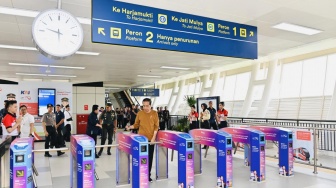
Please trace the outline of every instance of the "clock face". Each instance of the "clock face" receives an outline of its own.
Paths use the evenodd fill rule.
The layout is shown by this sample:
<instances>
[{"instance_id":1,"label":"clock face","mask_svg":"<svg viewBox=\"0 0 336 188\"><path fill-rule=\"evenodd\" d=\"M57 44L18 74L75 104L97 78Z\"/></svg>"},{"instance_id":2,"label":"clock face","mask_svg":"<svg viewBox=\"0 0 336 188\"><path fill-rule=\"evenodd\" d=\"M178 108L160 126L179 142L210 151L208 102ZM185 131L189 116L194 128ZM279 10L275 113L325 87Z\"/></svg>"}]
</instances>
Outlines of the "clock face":
<instances>
[{"instance_id":1,"label":"clock face","mask_svg":"<svg viewBox=\"0 0 336 188\"><path fill-rule=\"evenodd\" d=\"M69 56L74 54L81 46L83 41L83 31L81 25L76 18L69 13L61 9L57 9L53 10L48 10L41 13L35 18L32 28L33 40L35 44L38 49L42 54L55 59L62 59Z\"/></svg>"}]
</instances>

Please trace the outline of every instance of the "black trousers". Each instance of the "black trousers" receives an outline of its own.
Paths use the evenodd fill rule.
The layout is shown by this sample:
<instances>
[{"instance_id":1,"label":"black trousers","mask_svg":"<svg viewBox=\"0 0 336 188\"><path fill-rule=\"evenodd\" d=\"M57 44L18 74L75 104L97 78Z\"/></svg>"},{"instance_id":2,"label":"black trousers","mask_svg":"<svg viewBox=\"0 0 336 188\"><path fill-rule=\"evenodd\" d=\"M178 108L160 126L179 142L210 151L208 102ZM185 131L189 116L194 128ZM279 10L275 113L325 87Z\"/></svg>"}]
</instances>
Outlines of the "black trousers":
<instances>
[{"instance_id":1,"label":"black trousers","mask_svg":"<svg viewBox=\"0 0 336 188\"><path fill-rule=\"evenodd\" d=\"M89 134L89 135L94 141L96 146L97 142L97 134ZM95 148L95 152L97 155L97 151Z\"/></svg>"},{"instance_id":2,"label":"black trousers","mask_svg":"<svg viewBox=\"0 0 336 188\"><path fill-rule=\"evenodd\" d=\"M56 139L58 143L59 146L64 146L65 144L64 138L63 135L63 129L64 127L59 126L57 129L57 134Z\"/></svg>"},{"instance_id":3,"label":"black trousers","mask_svg":"<svg viewBox=\"0 0 336 188\"><path fill-rule=\"evenodd\" d=\"M165 122L163 121L164 122L159 122L160 131L161 130L165 130L166 126L165 128Z\"/></svg>"},{"instance_id":4,"label":"black trousers","mask_svg":"<svg viewBox=\"0 0 336 188\"><path fill-rule=\"evenodd\" d=\"M165 120L164 123L164 125L167 129L168 131L170 129L169 120Z\"/></svg>"},{"instance_id":5,"label":"black trousers","mask_svg":"<svg viewBox=\"0 0 336 188\"><path fill-rule=\"evenodd\" d=\"M138 134L136 133L138 133L138 129L132 129L132 133ZM130 125L134 125L135 121L136 120L131 120L130 123Z\"/></svg>"},{"instance_id":6,"label":"black trousers","mask_svg":"<svg viewBox=\"0 0 336 188\"><path fill-rule=\"evenodd\" d=\"M69 124L67 124L64 129L65 129L64 135L62 136L64 136L64 140L68 142L70 142L71 132L71 125Z\"/></svg>"},{"instance_id":7,"label":"black trousers","mask_svg":"<svg viewBox=\"0 0 336 188\"><path fill-rule=\"evenodd\" d=\"M224 127L229 127L227 125L227 121L221 121L218 127L220 128L218 129L226 128Z\"/></svg>"},{"instance_id":8,"label":"black trousers","mask_svg":"<svg viewBox=\"0 0 336 188\"><path fill-rule=\"evenodd\" d=\"M109 125L109 126L105 124L103 124L102 128L102 132L101 145L105 145L106 138L107 140L108 138L108 143L109 145L112 144L112 140L114 131L114 127L113 125ZM103 151L104 148L101 148L100 151L100 152L104 152ZM108 151L112 150L111 149L111 147L108 147Z\"/></svg>"},{"instance_id":9,"label":"black trousers","mask_svg":"<svg viewBox=\"0 0 336 188\"><path fill-rule=\"evenodd\" d=\"M203 120L205 121L201 122L201 128L206 129L210 129L210 125L208 120Z\"/></svg>"},{"instance_id":10,"label":"black trousers","mask_svg":"<svg viewBox=\"0 0 336 188\"><path fill-rule=\"evenodd\" d=\"M49 149L49 144L52 148L53 147L59 148L59 145L57 141L57 136L55 128L52 126L46 126L46 130L48 133L48 135L45 140L45 149ZM48 150L47 152L46 150L45 154L49 154Z\"/></svg>"},{"instance_id":11,"label":"black trousers","mask_svg":"<svg viewBox=\"0 0 336 188\"><path fill-rule=\"evenodd\" d=\"M126 118L124 118L123 123L123 127L121 128L125 128L128 122L128 119Z\"/></svg>"},{"instance_id":12,"label":"black trousers","mask_svg":"<svg viewBox=\"0 0 336 188\"><path fill-rule=\"evenodd\" d=\"M148 173L150 179L151 176L151 172L153 160L153 156L155 147L155 145L153 145L149 144L148 147L149 148L148 151L149 164L148 165Z\"/></svg>"},{"instance_id":13,"label":"black trousers","mask_svg":"<svg viewBox=\"0 0 336 188\"><path fill-rule=\"evenodd\" d=\"M213 122L210 122L210 129L212 126L213 130L218 130L218 127L216 122L215 121L211 121Z\"/></svg>"},{"instance_id":14,"label":"black trousers","mask_svg":"<svg viewBox=\"0 0 336 188\"><path fill-rule=\"evenodd\" d=\"M199 128L197 122L198 121L192 121L192 123L190 125L190 130L197 129Z\"/></svg>"},{"instance_id":15,"label":"black trousers","mask_svg":"<svg viewBox=\"0 0 336 188\"><path fill-rule=\"evenodd\" d=\"M118 116L118 120L117 118L118 123L116 124L118 124L118 128L122 128L123 124L123 117L122 116Z\"/></svg>"}]
</instances>

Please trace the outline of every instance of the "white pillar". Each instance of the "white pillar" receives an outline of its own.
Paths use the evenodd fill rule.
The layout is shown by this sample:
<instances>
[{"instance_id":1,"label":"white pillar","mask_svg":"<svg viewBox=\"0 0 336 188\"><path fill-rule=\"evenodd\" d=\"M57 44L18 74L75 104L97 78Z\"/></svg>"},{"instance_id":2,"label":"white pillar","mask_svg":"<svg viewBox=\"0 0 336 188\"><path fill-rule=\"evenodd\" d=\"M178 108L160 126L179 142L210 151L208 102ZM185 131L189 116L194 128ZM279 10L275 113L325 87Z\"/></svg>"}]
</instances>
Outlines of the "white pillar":
<instances>
[{"instance_id":1,"label":"white pillar","mask_svg":"<svg viewBox=\"0 0 336 188\"><path fill-rule=\"evenodd\" d=\"M176 89L177 91L179 81L175 81L174 86L172 90L172 94L171 94L167 107L169 111L171 111L173 104L172 105L172 100L173 96L175 96L176 91L177 93Z\"/></svg>"},{"instance_id":2,"label":"white pillar","mask_svg":"<svg viewBox=\"0 0 336 188\"><path fill-rule=\"evenodd\" d=\"M204 91L206 87L208 81L210 77L210 76L211 75L207 74L205 75L204 75L200 82L202 82L202 86L201 91L199 96L202 97L203 97Z\"/></svg>"},{"instance_id":3,"label":"white pillar","mask_svg":"<svg viewBox=\"0 0 336 188\"><path fill-rule=\"evenodd\" d=\"M171 114L176 114L178 110L179 105L183 99L184 95L183 90L183 86L185 85L185 81L187 80L181 80L179 86L179 90L174 104L172 110Z\"/></svg>"},{"instance_id":4,"label":"white pillar","mask_svg":"<svg viewBox=\"0 0 336 188\"><path fill-rule=\"evenodd\" d=\"M256 63L253 67L251 74L251 76L249 86L246 97L244 101L244 102L241 113L240 112L240 117L247 117L251 107L253 101L254 89L254 81L256 80L257 74L259 70L260 66L260 63Z\"/></svg>"},{"instance_id":5,"label":"white pillar","mask_svg":"<svg viewBox=\"0 0 336 188\"><path fill-rule=\"evenodd\" d=\"M278 61L278 59L274 60L269 63L268 70L267 78L263 93L261 101L259 106L258 109L256 117L259 118L265 118L271 98L272 86L273 88L275 77L275 72L277 67Z\"/></svg>"},{"instance_id":6,"label":"white pillar","mask_svg":"<svg viewBox=\"0 0 336 188\"><path fill-rule=\"evenodd\" d=\"M211 87L210 96L215 96L218 94L216 93L218 86L218 81L220 78L220 72L215 73L213 74L213 78Z\"/></svg>"},{"instance_id":7,"label":"white pillar","mask_svg":"<svg viewBox=\"0 0 336 188\"><path fill-rule=\"evenodd\" d=\"M333 93L331 102L328 114L327 120L336 120L336 81L335 83L334 91Z\"/></svg>"}]
</instances>

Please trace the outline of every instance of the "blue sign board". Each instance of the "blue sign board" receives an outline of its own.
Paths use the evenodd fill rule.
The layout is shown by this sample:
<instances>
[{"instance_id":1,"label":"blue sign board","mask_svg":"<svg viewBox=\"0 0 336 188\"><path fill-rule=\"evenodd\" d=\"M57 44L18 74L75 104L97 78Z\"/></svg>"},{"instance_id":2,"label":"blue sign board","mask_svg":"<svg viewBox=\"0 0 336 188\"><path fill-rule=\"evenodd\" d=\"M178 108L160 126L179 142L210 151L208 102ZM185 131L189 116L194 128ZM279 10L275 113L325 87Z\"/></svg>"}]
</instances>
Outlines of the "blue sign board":
<instances>
[{"instance_id":1,"label":"blue sign board","mask_svg":"<svg viewBox=\"0 0 336 188\"><path fill-rule=\"evenodd\" d=\"M131 91L131 96L143 96L158 97L160 92L159 91L161 90L157 89L152 89L136 88L132 88Z\"/></svg>"},{"instance_id":2,"label":"blue sign board","mask_svg":"<svg viewBox=\"0 0 336 188\"><path fill-rule=\"evenodd\" d=\"M252 59L258 59L257 40L257 27L214 19L171 11L110 0L92 0L92 42L99 43L114 44L167 50L224 56Z\"/></svg>"}]
</instances>

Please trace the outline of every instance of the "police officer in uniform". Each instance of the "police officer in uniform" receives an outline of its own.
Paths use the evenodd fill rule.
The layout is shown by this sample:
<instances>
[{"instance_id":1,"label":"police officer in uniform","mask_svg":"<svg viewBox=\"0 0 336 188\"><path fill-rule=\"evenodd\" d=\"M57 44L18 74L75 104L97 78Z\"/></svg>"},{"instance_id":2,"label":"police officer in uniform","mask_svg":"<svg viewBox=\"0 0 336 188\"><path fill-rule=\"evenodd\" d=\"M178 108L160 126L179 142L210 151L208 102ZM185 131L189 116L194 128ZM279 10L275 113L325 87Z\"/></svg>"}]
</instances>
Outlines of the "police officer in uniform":
<instances>
[{"instance_id":1,"label":"police officer in uniform","mask_svg":"<svg viewBox=\"0 0 336 188\"><path fill-rule=\"evenodd\" d=\"M105 145L106 138L108 138L108 143L109 145L112 144L112 139L113 135L116 131L117 125L117 120L116 113L113 109L112 111L112 105L111 103L107 103L106 110L103 111L99 118L100 119L100 123L102 126L102 132L101 145ZM111 147L108 147L107 155L111 155ZM103 148L101 148L98 154L100 157L103 151Z\"/></svg>"},{"instance_id":2,"label":"police officer in uniform","mask_svg":"<svg viewBox=\"0 0 336 188\"><path fill-rule=\"evenodd\" d=\"M49 144L51 144L50 146L52 149L54 145L56 148L60 148L60 147L57 141L56 124L56 114L53 113L53 108L55 107L51 104L48 104L47 106L48 112L44 114L41 121L42 121L42 124L45 136L45 149L49 149ZM48 153L50 152L45 152L45 157L53 157ZM60 156L64 154L64 152L58 151L58 156Z\"/></svg>"},{"instance_id":3,"label":"police officer in uniform","mask_svg":"<svg viewBox=\"0 0 336 188\"><path fill-rule=\"evenodd\" d=\"M55 111L56 119L56 124L57 136L57 140L60 146L65 147L66 147L63 135L64 124L65 118L64 114L61 110L61 105L57 104L56 107L56 113Z\"/></svg>"}]
</instances>

